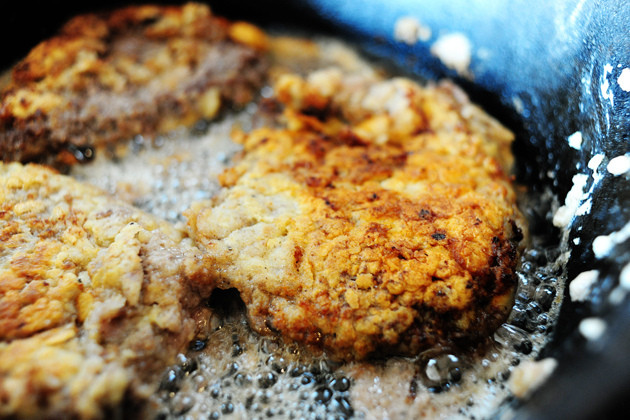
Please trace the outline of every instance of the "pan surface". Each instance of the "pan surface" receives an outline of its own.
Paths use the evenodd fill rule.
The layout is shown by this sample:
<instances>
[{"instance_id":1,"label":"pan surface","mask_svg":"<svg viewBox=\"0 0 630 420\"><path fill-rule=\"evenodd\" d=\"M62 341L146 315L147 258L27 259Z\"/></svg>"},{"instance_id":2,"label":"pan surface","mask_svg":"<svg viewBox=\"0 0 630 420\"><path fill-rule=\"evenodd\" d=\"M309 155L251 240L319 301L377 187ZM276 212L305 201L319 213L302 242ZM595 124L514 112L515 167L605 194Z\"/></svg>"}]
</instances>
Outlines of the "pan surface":
<instances>
[{"instance_id":1,"label":"pan surface","mask_svg":"<svg viewBox=\"0 0 630 420\"><path fill-rule=\"evenodd\" d=\"M577 204L565 230L553 225L552 220L544 220L548 229L557 229L570 250L565 274L570 281L585 271L597 270L597 281L586 302L573 302L567 293L553 339L542 355L556 358L560 365L550 380L525 403L515 403L517 418L599 418L621 406L630 388L630 362L626 361L630 343L630 330L625 326L630 318L630 306L625 287L630 287L630 173L622 171L625 160L630 154L630 38L627 27L630 20L630 6L621 0L600 3L592 0L567 0L549 4L543 1L462 1L443 2L394 0L386 1L341 2L326 0L253 2L240 0L210 4L217 13L265 24L291 25L344 36L358 42L367 52L389 60L420 78L453 77L472 97L518 134L514 149L517 157L516 179L535 191L552 190L561 206L570 190L575 192ZM53 34L60 24L77 13L119 6L127 2L90 2L77 8L40 1L14 3L3 11L2 39L6 42L0 64L6 69L40 40ZM458 62L441 55L434 45L453 34L468 41ZM395 32L401 18L410 18L426 30L415 42L402 42ZM607 329L599 340L587 340L579 330L585 318L603 319ZM583 184L575 188L575 175L582 175Z\"/></svg>"}]
</instances>

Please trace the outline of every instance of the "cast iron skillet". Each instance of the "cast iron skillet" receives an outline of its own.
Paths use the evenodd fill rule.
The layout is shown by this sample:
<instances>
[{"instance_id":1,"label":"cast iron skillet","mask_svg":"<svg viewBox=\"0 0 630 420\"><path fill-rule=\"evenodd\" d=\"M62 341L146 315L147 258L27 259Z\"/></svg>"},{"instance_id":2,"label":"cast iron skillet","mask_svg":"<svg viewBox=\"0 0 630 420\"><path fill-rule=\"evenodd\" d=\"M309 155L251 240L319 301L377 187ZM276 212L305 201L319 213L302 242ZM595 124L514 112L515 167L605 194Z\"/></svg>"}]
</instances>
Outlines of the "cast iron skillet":
<instances>
[{"instance_id":1,"label":"cast iron skillet","mask_svg":"<svg viewBox=\"0 0 630 420\"><path fill-rule=\"evenodd\" d=\"M466 89L471 97L516 132L517 180L538 192L548 185L562 203L572 184L572 176L577 173L593 174L586 164L598 152L604 155L603 166L613 157L630 153L630 92L624 91L617 81L623 69L630 68L630 7L625 0L566 0L551 2L543 0L452 0L448 2L425 0L371 0L353 1L319 0L272 0L262 1L234 0L230 2L210 2L213 10L228 17L251 20L263 25L289 26L342 35L357 42L365 51L393 62L412 74L425 78L452 77ZM592 210L573 221L570 234L571 254L566 270L567 279L572 279L582 271L596 269L601 273L589 303L574 303L565 298L553 340L541 356L558 358L560 365L550 380L525 403L515 402L517 419L578 419L611 418L623 407L630 388L630 303L627 296L621 304L609 304L608 295L618 285L620 270L630 262L630 240L618 244L606 258L596 259L592 250L592 239L620 229L630 222L630 179L626 176L614 176L607 174L592 188ZM57 2L24 0L2 7L0 68L8 68L39 41L53 34L64 21L79 13L117 7L130 2L116 1L92 1L76 6ZM469 77L462 78L430 54L430 45L441 35L458 31L467 36L473 46ZM394 24L400 16L413 16L433 30L430 40L410 46L394 40ZM580 320L588 316L602 317L609 325L602 341L594 345L583 340L576 329ZM580 151L568 146L567 137L577 131L582 132L583 142ZM548 220L543 220L544 228L553 229ZM585 190L591 189L591 176ZM572 239L580 237L576 246Z\"/></svg>"}]
</instances>

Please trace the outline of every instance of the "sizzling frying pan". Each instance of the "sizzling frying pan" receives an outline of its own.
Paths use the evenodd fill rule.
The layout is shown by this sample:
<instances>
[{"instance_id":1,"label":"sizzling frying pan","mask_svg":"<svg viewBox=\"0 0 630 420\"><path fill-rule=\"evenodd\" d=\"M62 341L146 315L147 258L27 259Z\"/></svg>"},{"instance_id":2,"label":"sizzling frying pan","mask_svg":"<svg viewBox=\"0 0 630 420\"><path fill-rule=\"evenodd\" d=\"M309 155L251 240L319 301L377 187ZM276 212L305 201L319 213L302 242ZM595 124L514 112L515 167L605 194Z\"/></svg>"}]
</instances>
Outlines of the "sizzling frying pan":
<instances>
[{"instance_id":1,"label":"sizzling frying pan","mask_svg":"<svg viewBox=\"0 0 630 420\"><path fill-rule=\"evenodd\" d=\"M329 0L270 0L263 2L238 0L229 2L210 2L213 10L228 17L251 20L263 25L287 26L340 35L355 41L367 52L384 59L421 78L453 77L471 96L516 133L517 180L537 192L549 186L561 204L573 184L572 177L578 173L593 175L587 163L597 154L603 154L602 166L615 157L630 153L630 88L623 83L626 74L630 80L630 4L623 0L564 0L553 2L541 0L452 0L446 3L423 0L364 0L360 2ZM630 222L630 174L614 175L604 170L598 182L590 175L585 189L591 193L582 200L591 199L591 210L573 220L569 237L571 253L565 273L569 280L586 270L599 269L599 278L588 302L574 303L566 296L552 340L540 356L557 358L559 366L548 382L524 403L514 402L517 419L610 418L624 406L626 396L630 393L630 302L626 295L620 303L610 303L611 292L618 288L621 270L630 263L630 240L622 238L607 255L596 259L592 246L594 238L620 230ZM102 9L109 9L128 3L120 1L93 1L79 6L45 1L21 1L2 6L0 36L3 41L0 68L8 68L39 41L53 34L62 23L75 14ZM465 75L449 68L431 53L430 47L441 35L461 32L470 41L470 62ZM394 39L394 28L398 18L412 16L432 31L426 40L409 45ZM578 332L579 321L592 315L602 318L609 327L598 343L587 342ZM578 131L583 135L580 147L569 144L568 137ZM543 217L537 229L556 229Z\"/></svg>"}]
</instances>

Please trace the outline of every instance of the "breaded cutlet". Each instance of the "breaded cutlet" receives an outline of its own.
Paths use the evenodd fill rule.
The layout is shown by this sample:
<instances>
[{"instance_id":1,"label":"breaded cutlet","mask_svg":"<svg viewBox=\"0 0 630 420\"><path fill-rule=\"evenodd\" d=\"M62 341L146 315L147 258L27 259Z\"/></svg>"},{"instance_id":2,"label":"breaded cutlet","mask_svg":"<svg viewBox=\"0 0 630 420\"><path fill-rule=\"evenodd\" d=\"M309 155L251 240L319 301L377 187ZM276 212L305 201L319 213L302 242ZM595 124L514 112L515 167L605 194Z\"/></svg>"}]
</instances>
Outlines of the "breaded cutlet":
<instances>
[{"instance_id":1,"label":"breaded cutlet","mask_svg":"<svg viewBox=\"0 0 630 420\"><path fill-rule=\"evenodd\" d=\"M117 410L124 399L141 400L157 389L156 376L182 352L199 331L198 321L208 318L207 309L201 309L200 302L211 291L200 252L182 233L171 225L111 197L102 191L40 166L0 163L0 416L26 418L102 418Z\"/></svg>"},{"instance_id":2,"label":"breaded cutlet","mask_svg":"<svg viewBox=\"0 0 630 420\"><path fill-rule=\"evenodd\" d=\"M107 13L76 16L62 27L58 35L39 44L13 68L10 81L0 94L0 157L2 161L36 161L59 164L71 164L91 158L94 152L104 148L115 148L119 142L141 135L149 138L182 126L190 126L199 120L215 117L223 105L242 106L250 102L265 81L267 66L266 54L267 42L265 34L253 25L242 22L232 22L214 15L206 5L189 3L182 6L133 6Z\"/></svg>"},{"instance_id":3,"label":"breaded cutlet","mask_svg":"<svg viewBox=\"0 0 630 420\"><path fill-rule=\"evenodd\" d=\"M335 68L310 74L307 78L289 74L280 77L275 86L275 96L284 106L282 128L264 128L234 136L244 147L241 158L221 178L224 190L213 200L196 204L187 214L191 236L215 262L217 288L237 288L246 306L251 326L262 334L277 334L327 352L335 360L353 360L394 355L413 355L436 346L466 346L487 338L506 318L513 303L519 240L523 239L521 218L507 171L511 162L510 145L514 135L469 101L464 93L448 83L423 87L405 78L384 80L374 75L345 74Z\"/></svg>"}]
</instances>

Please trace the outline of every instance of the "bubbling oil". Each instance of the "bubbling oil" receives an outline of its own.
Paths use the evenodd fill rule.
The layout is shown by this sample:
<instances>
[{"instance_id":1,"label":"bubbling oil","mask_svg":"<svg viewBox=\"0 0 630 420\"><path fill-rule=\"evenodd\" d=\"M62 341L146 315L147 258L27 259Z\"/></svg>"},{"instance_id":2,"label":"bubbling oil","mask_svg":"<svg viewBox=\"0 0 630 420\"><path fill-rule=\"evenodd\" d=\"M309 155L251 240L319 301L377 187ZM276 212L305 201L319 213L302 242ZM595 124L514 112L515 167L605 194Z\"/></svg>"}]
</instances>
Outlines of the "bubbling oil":
<instances>
[{"instance_id":1,"label":"bubbling oil","mask_svg":"<svg viewBox=\"0 0 630 420\"><path fill-rule=\"evenodd\" d=\"M428 350L414 358L393 358L379 361L335 363L296 344L283 342L280 337L261 337L248 327L243 306L236 304L237 295L224 295L220 300L231 302L232 309L215 308L212 332L205 338L192 340L188 353L179 356L178 362L163 373L159 392L152 397L160 407L155 416L160 418L257 419L269 418L286 419L459 418L477 419L490 417L502 410L509 410L512 398L507 382L513 369L525 360L535 360L549 338L561 299L562 269L557 262L558 254L556 246L529 248L523 254L515 306L507 321L481 346L464 353L442 348ZM532 243L549 240L533 237Z\"/></svg>"},{"instance_id":2,"label":"bubbling oil","mask_svg":"<svg viewBox=\"0 0 630 420\"><path fill-rule=\"evenodd\" d=\"M443 348L430 349L415 357L340 364L276 337L262 337L249 329L243 305L235 293L223 294L220 305L209 303L214 309L210 333L191 341L188 351L162 373L158 392L152 398L153 415L160 419L191 418L217 419L256 418L298 419L447 418L486 418L511 409L513 398L507 383L512 372L524 360L536 360L552 334L564 290L564 256L558 235L549 229L555 203L551 192L522 192L520 206L530 225L530 237L517 272L518 284L514 307L506 322L480 346L466 351ZM181 214L195 201L210 198L220 190L216 177L230 165L231 157L241 149L229 139L234 125L246 130L269 122L261 118L255 103L245 109L226 113L217 122L199 124L192 130L174 131L169 137L149 141L138 135L126 148L95 157L88 166L74 166L70 175L101 187L153 214L180 225L186 220ZM349 47L336 40L321 39L317 41L322 59L301 58L293 70L306 71L332 64L355 71L361 68L371 69L372 64L362 59ZM267 96L271 88L265 87L261 96Z\"/></svg>"},{"instance_id":3,"label":"bubbling oil","mask_svg":"<svg viewBox=\"0 0 630 420\"><path fill-rule=\"evenodd\" d=\"M162 408L156 416L163 418L177 418L181 417L218 419L223 418L350 418L354 413L350 400L351 381L338 366L323 358L307 354L296 345L284 345L280 340L272 338L261 338L252 333L242 317L232 317L217 328L208 339L206 347L202 350L192 349L185 355L180 355L177 364L169 367L163 375L158 393L154 397Z\"/></svg>"}]
</instances>

